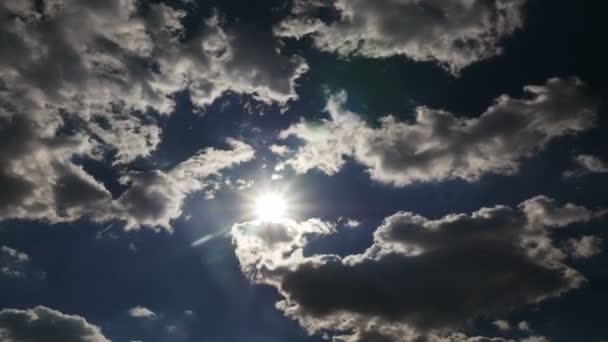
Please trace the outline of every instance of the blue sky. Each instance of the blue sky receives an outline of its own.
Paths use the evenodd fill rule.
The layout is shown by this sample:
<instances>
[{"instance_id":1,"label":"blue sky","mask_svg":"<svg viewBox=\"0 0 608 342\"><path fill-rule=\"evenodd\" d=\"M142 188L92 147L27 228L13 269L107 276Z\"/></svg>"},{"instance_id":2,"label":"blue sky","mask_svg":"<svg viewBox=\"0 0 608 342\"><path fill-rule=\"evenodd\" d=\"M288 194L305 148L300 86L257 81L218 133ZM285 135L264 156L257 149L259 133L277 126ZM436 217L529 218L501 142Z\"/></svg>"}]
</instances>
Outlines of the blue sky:
<instances>
[{"instance_id":1,"label":"blue sky","mask_svg":"<svg viewBox=\"0 0 608 342\"><path fill-rule=\"evenodd\" d=\"M608 51L603 43L605 5L562 1L501 0L415 1L404 0L266 1L6 1L0 4L0 255L0 342L65 341L178 341L493 342L608 341L604 320L608 304L606 239L608 172L606 103ZM268 193L276 200L260 209Z\"/></svg>"}]
</instances>

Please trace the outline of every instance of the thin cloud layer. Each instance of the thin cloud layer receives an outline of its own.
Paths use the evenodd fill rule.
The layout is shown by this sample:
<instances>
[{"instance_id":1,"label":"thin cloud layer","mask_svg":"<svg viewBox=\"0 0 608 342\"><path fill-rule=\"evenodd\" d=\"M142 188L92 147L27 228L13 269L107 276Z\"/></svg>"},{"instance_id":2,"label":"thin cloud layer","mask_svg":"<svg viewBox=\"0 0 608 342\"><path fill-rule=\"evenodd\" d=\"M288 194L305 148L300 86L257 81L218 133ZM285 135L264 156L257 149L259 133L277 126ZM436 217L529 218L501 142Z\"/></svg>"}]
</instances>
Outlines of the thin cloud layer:
<instances>
[{"instance_id":1,"label":"thin cloud layer","mask_svg":"<svg viewBox=\"0 0 608 342\"><path fill-rule=\"evenodd\" d=\"M287 316L298 321L310 333L335 335L338 341L417 341L424 336L441 341L476 341L468 337L454 334L478 317L492 317L557 296L581 286L586 280L581 274L566 264L567 253L553 239L552 230L596 217L596 212L571 204L561 205L543 196L538 196L525 201L515 208L500 205L481 209L471 214L451 214L438 219L429 219L410 212L399 212L386 218L374 234L374 242L365 252L344 257L328 254L305 256L302 251L312 237L334 233L335 224L312 219L302 223L286 220L271 223L256 221L237 224L232 228L232 236L241 269L253 282L271 285L277 288L283 298L276 306Z\"/></svg>"},{"instance_id":2,"label":"thin cloud layer","mask_svg":"<svg viewBox=\"0 0 608 342\"><path fill-rule=\"evenodd\" d=\"M331 96L326 108L331 118L318 122L302 121L281 132L279 138L296 137L302 142L302 146L288 152L284 148L275 146L272 150L284 159L277 168L289 166L300 174L315 168L329 175L337 173L344 165L346 157L350 157L364 166L373 180L398 186L404 186L414 182L427 182L458 178L471 182L488 173L510 175L517 172L521 161L532 156L556 138L584 131L593 128L596 116L597 101L585 95L582 84L577 78L567 79L551 78L544 85L523 87L528 97L519 99L504 95L496 99L494 104L477 118L463 118L446 111L418 106L414 122L403 122L391 115L381 118L378 127L369 126L358 114L345 109L346 93L342 92Z\"/></svg>"},{"instance_id":3,"label":"thin cloud layer","mask_svg":"<svg viewBox=\"0 0 608 342\"><path fill-rule=\"evenodd\" d=\"M101 329L97 326L90 323L82 317L77 315L70 315L42 306L38 306L32 309L23 310L13 309L6 309L0 310L0 339L4 342L48 342L49 340L67 342L112 342L103 335Z\"/></svg>"},{"instance_id":4,"label":"thin cloud layer","mask_svg":"<svg viewBox=\"0 0 608 342\"><path fill-rule=\"evenodd\" d=\"M521 10L525 0L493 0L489 1L475 0L440 1L434 0L415 1L411 0L403 1L387 0L375 1L355 0L305 1L299 0L295 2L292 16L276 26L275 32L278 36L294 38L311 37L316 48L346 56L357 55L376 58L404 55L416 61L435 61L447 69L456 73L468 65L501 53L500 41L522 26L523 20ZM328 11L334 12L334 17L322 20L319 15Z\"/></svg>"}]
</instances>

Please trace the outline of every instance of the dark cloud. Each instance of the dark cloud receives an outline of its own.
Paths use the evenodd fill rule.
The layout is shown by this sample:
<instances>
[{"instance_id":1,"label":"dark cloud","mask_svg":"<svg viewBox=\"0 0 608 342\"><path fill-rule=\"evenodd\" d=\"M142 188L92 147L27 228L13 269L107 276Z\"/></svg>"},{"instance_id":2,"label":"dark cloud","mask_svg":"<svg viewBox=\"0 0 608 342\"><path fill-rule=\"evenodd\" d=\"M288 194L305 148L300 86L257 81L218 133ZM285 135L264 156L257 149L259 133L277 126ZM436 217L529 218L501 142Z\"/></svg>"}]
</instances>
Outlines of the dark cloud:
<instances>
[{"instance_id":1,"label":"dark cloud","mask_svg":"<svg viewBox=\"0 0 608 342\"><path fill-rule=\"evenodd\" d=\"M38 306L29 310L8 309L0 310L0 338L6 342L48 342L53 341L60 342L111 342L101 332L100 328L87 322L83 317L76 315L68 315L42 306Z\"/></svg>"},{"instance_id":2,"label":"dark cloud","mask_svg":"<svg viewBox=\"0 0 608 342\"><path fill-rule=\"evenodd\" d=\"M108 204L111 195L105 188L84 172L81 168L77 168L78 172L73 172L69 170L66 172L62 172L60 177L56 181L54 188L54 200L57 205L57 210L60 217L79 217L95 213L103 212Z\"/></svg>"},{"instance_id":3,"label":"dark cloud","mask_svg":"<svg viewBox=\"0 0 608 342\"><path fill-rule=\"evenodd\" d=\"M435 61L455 73L464 67L478 61L501 53L499 45L501 39L510 35L518 28L522 26L522 15L521 10L524 0L511 1L507 0L472 0L444 1L430 0L418 1L410 0L406 1L384 0L371 2L363 0L346 1L342 0L333 1L295 1L293 15L279 24L275 30L276 34L283 37L300 38L306 36L312 36L315 46L321 50L334 52L343 56L358 55L377 58L398 55L405 55L414 60L425 61ZM318 17L322 10L335 12L333 18L322 20Z\"/></svg>"},{"instance_id":4,"label":"dark cloud","mask_svg":"<svg viewBox=\"0 0 608 342\"><path fill-rule=\"evenodd\" d=\"M284 160L278 167L292 166L300 174L316 167L330 176L339 171L345 162L345 157L351 157L366 167L372 179L397 186L403 186L415 182L426 182L457 178L473 182L486 173L504 174L508 175L516 173L522 160L532 156L556 138L590 129L594 126L598 101L586 95L579 80L552 78L541 86L526 86L527 98L517 99L504 95L496 99L494 104L477 118L463 118L442 110L420 107L416 108L416 118L412 123L399 121L393 116L386 116L380 119L378 128L370 126L358 115L345 109L346 94L342 92L329 98L326 108L331 118L318 122L302 121L281 132L279 136L282 140L292 136L300 139L303 145L290 153L273 146L273 151L279 151Z\"/></svg>"},{"instance_id":5,"label":"dark cloud","mask_svg":"<svg viewBox=\"0 0 608 342\"><path fill-rule=\"evenodd\" d=\"M133 221L154 226L153 222L158 222L165 221L167 227L169 227L169 218L179 216L181 208L180 206L185 196L178 188L178 184L169 176L163 172L159 171L151 171L132 176L129 189L121 196L120 201L124 209Z\"/></svg>"},{"instance_id":6,"label":"dark cloud","mask_svg":"<svg viewBox=\"0 0 608 342\"><path fill-rule=\"evenodd\" d=\"M16 115L8 117L0 117L0 139L4 142L0 150L0 185L3 189L0 210L0 219L42 219L52 222L72 220L92 211L91 206L110 200L110 193L80 167L73 164L72 159L77 156L95 158L95 144L83 134L58 133L58 124L44 126L27 116Z\"/></svg>"},{"instance_id":7,"label":"dark cloud","mask_svg":"<svg viewBox=\"0 0 608 342\"><path fill-rule=\"evenodd\" d=\"M379 336L400 336L389 340L414 341L421 337L434 338L458 331L479 316L494 317L566 292L581 285L586 279L575 270L565 264L566 253L554 243L551 230L578 222L586 222L597 215L590 210L571 204L561 205L543 196L538 196L523 202L519 207L498 206L481 209L471 214L452 214L433 220L408 212L399 212L387 218L374 234L374 242L365 252L344 257L329 254L304 257L302 251L311 235L332 234L328 223L306 221L302 223L289 221L272 223L252 222L234 225L232 233L242 270L254 281L275 286L284 298L277 305L287 316L295 319L311 333L332 332L339 336L341 332L349 331L339 341L363 341L382 340ZM444 341L459 341L454 335ZM475 341L462 337L460 341Z\"/></svg>"}]
</instances>

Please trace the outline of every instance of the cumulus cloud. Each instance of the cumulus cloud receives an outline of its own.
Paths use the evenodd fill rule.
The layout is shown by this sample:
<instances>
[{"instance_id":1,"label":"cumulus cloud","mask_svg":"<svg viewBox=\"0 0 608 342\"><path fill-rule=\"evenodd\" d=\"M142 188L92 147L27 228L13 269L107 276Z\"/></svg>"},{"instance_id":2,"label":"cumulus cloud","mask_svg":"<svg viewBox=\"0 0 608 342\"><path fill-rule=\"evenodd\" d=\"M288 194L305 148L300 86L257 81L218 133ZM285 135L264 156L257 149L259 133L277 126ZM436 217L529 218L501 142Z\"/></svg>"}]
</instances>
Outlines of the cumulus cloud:
<instances>
[{"instance_id":1,"label":"cumulus cloud","mask_svg":"<svg viewBox=\"0 0 608 342\"><path fill-rule=\"evenodd\" d=\"M117 128L108 131L129 131L133 128L128 120L132 110L144 111L151 108L161 113L169 113L175 104L170 95L182 89L189 89L196 104L207 104L226 91L252 94L261 101L283 103L295 97L294 81L307 67L301 58L281 55L275 42L252 28L235 25L224 27L219 12L201 22L199 30L186 40L181 22L186 13L161 4L149 5L143 17L136 1L115 0L96 3L71 0L46 1L40 9L31 1L7 0L0 8L3 19L0 31L10 44L3 46L1 77L5 95L23 95L19 98L6 96L6 100L16 110L24 112L62 110L75 113L85 118L98 115L106 120L105 125L116 123Z\"/></svg>"},{"instance_id":2,"label":"cumulus cloud","mask_svg":"<svg viewBox=\"0 0 608 342\"><path fill-rule=\"evenodd\" d=\"M358 55L375 58L403 55L417 61L435 61L455 73L473 63L501 53L500 41L522 26L523 20L521 10L524 0L460 0L454 1L420 0L408 0L404 1L388 0L374 1L354 0L305 1L299 0L295 2L292 16L277 25L274 32L281 37L300 38L310 36L318 49L336 53L342 56ZM320 13L334 12L334 18L321 20Z\"/></svg>"},{"instance_id":3,"label":"cumulus cloud","mask_svg":"<svg viewBox=\"0 0 608 342\"><path fill-rule=\"evenodd\" d=\"M45 342L50 340L54 341L71 342L110 342L110 340L103 335L100 328L86 321L83 317L76 315L69 315L48 308L43 306L38 306L32 309L23 310L13 309L6 309L0 310L0 340L7 342Z\"/></svg>"},{"instance_id":4,"label":"cumulus cloud","mask_svg":"<svg viewBox=\"0 0 608 342\"><path fill-rule=\"evenodd\" d=\"M253 221L233 225L232 236L241 269L251 281L276 287L283 298L276 305L287 316L296 320L311 334L324 333L335 336L335 341L416 341L423 337L438 341L493 341L488 338L453 335L479 316L492 317L557 296L580 286L586 278L565 263L567 255L554 240L552 231L565 225L589 220L596 214L589 209L586 216L572 214L573 204L561 205L542 196L536 196L514 208L502 205L481 209L470 214L452 214L436 219L431 219L409 212L399 212L386 218L374 234L373 244L364 252L343 257L330 254L304 255L304 248L312 237L334 233L336 225L314 219L302 222L283 220L272 222ZM547 210L531 211L537 202ZM541 214L549 217L541 220Z\"/></svg>"},{"instance_id":5,"label":"cumulus cloud","mask_svg":"<svg viewBox=\"0 0 608 342\"><path fill-rule=\"evenodd\" d=\"M140 306L136 306L128 310L128 314L132 317L136 318L140 318L155 319L157 316L154 312L149 309L145 307Z\"/></svg>"},{"instance_id":6,"label":"cumulus cloud","mask_svg":"<svg viewBox=\"0 0 608 342\"><path fill-rule=\"evenodd\" d=\"M229 150L209 148L205 149L168 171L155 170L137 173L132 172L124 175L121 179L128 189L115 200L104 185L85 172L83 168L73 163L73 158L78 156L96 158L96 144L83 134L56 134L54 127L47 134L41 135L41 129L49 130L49 126L40 127L38 123L23 116L15 116L5 119L0 116L0 137L5 142L0 148L0 184L4 190L1 195L0 219L17 219L44 220L50 223L69 222L84 217L98 222L116 219L127 222L128 229L143 226L161 226L170 229L170 220L180 216L182 200L189 194L203 190L208 186L207 179L225 169L254 158L254 151L248 144L228 138Z\"/></svg>"},{"instance_id":7,"label":"cumulus cloud","mask_svg":"<svg viewBox=\"0 0 608 342\"><path fill-rule=\"evenodd\" d=\"M377 127L370 126L357 114L345 109L346 95L343 91L328 98L326 109L331 117L318 122L302 121L281 132L278 137L282 140L292 136L301 140L301 146L287 153L280 152L284 160L277 166L278 170L288 165L300 174L315 168L329 175L338 173L348 156L364 166L372 179L397 186L404 186L414 182L427 182L458 178L473 182L488 173L508 175L516 173L522 160L531 157L553 140L559 137L587 130L593 127L596 116L597 101L585 95L580 80L551 78L543 85L523 87L528 97L519 100L504 94L496 99L494 104L477 118L463 118L442 110L420 107L416 108L416 116L414 122L403 122L391 115L380 118Z\"/></svg>"},{"instance_id":8,"label":"cumulus cloud","mask_svg":"<svg viewBox=\"0 0 608 342\"><path fill-rule=\"evenodd\" d=\"M0 148L0 185L4 190L1 196L0 219L44 219L51 222L69 221L98 209L99 205L110 198L110 193L98 182L71 161L75 157L86 157L95 158L95 144L83 134L55 134L59 124L43 125L33 119L18 115L7 117L0 116L0 137L4 143Z\"/></svg>"},{"instance_id":9,"label":"cumulus cloud","mask_svg":"<svg viewBox=\"0 0 608 342\"><path fill-rule=\"evenodd\" d=\"M195 106L204 107L226 92L249 94L261 102L283 105L296 98L295 81L308 67L301 57L283 55L271 35L240 24L226 25L218 12L201 21L197 28L187 32L181 22L187 13L162 4L146 4L131 0L92 1L58 0L39 2L31 0L8 0L0 2L0 36L5 43L0 49L0 139L4 142L0 148L0 187L5 190L0 195L0 220L13 219L44 220L51 223L73 221L82 217L103 221L116 218L128 221L130 226L144 224L168 226L167 217L175 218L180 209L175 207L187 193L179 187L191 182L196 189L203 188L202 175L179 175L186 170L205 169L196 165L198 156L171 172L153 171L146 175L126 172L122 180L134 186L117 201L103 185L74 161L92 159L121 166L118 171L128 170L128 164L138 157L148 157L161 141L162 133L159 122L173 111L175 104L173 94L187 89ZM137 203L127 203L127 198L147 200L152 192L136 191L148 187L172 186L172 182L178 182L178 189L171 189L165 196L172 205L165 205L162 199L154 203L161 209L156 218L150 218ZM201 160L210 163L209 170L217 171L217 160Z\"/></svg>"}]
</instances>

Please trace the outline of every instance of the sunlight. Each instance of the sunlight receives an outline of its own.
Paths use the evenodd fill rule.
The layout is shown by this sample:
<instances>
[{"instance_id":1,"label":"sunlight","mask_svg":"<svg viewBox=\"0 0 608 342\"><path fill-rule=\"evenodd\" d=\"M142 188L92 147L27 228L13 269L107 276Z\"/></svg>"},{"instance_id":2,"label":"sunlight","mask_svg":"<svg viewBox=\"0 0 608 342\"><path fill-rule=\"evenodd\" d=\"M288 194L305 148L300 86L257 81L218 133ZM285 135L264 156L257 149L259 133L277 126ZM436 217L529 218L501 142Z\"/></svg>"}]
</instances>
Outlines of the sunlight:
<instances>
[{"instance_id":1,"label":"sunlight","mask_svg":"<svg viewBox=\"0 0 608 342\"><path fill-rule=\"evenodd\" d=\"M280 219L285 217L287 211L287 207L285 199L281 195L274 193L266 193L257 198L255 202L255 213L258 220L267 221L272 221Z\"/></svg>"}]
</instances>

